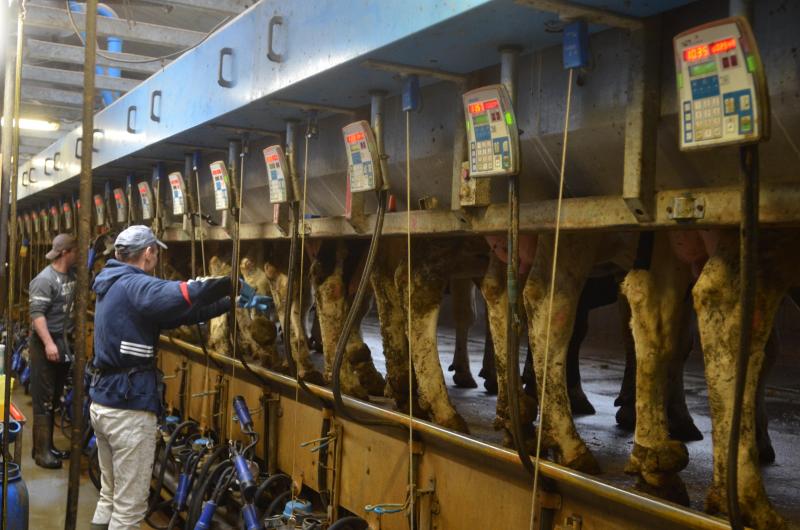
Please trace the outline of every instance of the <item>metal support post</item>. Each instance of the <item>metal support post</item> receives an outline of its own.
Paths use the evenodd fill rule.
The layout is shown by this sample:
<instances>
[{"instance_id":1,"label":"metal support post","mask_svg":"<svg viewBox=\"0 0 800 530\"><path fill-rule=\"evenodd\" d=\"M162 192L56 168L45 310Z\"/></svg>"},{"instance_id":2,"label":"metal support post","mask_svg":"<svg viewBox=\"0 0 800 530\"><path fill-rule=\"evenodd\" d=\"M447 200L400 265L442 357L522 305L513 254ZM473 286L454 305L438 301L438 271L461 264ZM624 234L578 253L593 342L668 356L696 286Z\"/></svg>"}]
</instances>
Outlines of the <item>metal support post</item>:
<instances>
[{"instance_id":1,"label":"metal support post","mask_svg":"<svg viewBox=\"0 0 800 530\"><path fill-rule=\"evenodd\" d=\"M17 19L17 35L16 50L12 59L12 50L7 51L5 104L12 93L11 113L4 113L6 117L2 140L3 169L0 214L0 255L3 259L0 263L0 271L5 274L2 283L3 301L7 295L7 305L5 309L6 343L3 363L7 381L2 390L4 394L3 421L5 426L9 425L10 407L10 389L11 355L14 337L12 315L14 303L14 293L13 284L16 260L15 251L17 244L17 175L19 171L19 127L21 86L23 34L25 11L25 2L18 4ZM8 499L8 457L8 437L3 435L1 453L3 457L2 499L2 519L0 523L2 530L7 529ZM13 71L13 84L9 87L9 80ZM7 271L3 266L8 261ZM4 109L8 109L10 105L4 105ZM9 7L8 15L13 12ZM9 25L12 17L8 16Z\"/></svg>"},{"instance_id":2,"label":"metal support post","mask_svg":"<svg viewBox=\"0 0 800 530\"><path fill-rule=\"evenodd\" d=\"M655 182L657 130L660 113L660 44L661 22L660 18L654 17L646 20L644 28L630 33L630 71L628 91L630 95L626 111L623 181L623 200L639 222L652 222L655 218Z\"/></svg>"},{"instance_id":3,"label":"metal support post","mask_svg":"<svg viewBox=\"0 0 800 530\"><path fill-rule=\"evenodd\" d=\"M71 449L65 530L74 530L77 526L77 517L82 455L83 425L84 376L89 333L87 319L89 296L88 252L91 238L92 170L94 117L96 41L97 7L97 0L86 0L86 42L91 44L85 47L83 104L82 115L82 150L79 198L83 207L79 210L78 223L78 250L76 296L76 313L79 317L76 322L75 356L73 378L74 389L72 406Z\"/></svg>"}]
</instances>

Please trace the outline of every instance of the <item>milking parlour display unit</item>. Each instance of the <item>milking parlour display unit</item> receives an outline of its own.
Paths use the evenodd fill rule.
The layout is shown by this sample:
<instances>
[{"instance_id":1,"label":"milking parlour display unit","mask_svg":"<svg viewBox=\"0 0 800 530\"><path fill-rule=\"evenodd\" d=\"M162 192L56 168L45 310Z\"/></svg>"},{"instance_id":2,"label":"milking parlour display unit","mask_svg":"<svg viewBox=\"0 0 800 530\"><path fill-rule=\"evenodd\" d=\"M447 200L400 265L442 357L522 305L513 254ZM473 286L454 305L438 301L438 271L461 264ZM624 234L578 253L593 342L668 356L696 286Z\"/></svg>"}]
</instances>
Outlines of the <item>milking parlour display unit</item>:
<instances>
[{"instance_id":1,"label":"milking parlour display unit","mask_svg":"<svg viewBox=\"0 0 800 530\"><path fill-rule=\"evenodd\" d=\"M800 529L800 464L793 450L800 418L796 391L767 380L779 347L800 352L797 325L800 278L800 3L779 1L421 0L260 0L102 109L88 87L82 124L26 160L4 157L3 185L6 330L27 325L27 285L43 266L55 233L74 233L81 246L74 396L84 393L81 372L91 358L93 302L88 282L113 255L116 234L133 224L146 224L170 247L160 253L156 275L171 280L230 275L235 290L229 312L206 323L163 331L157 355L166 390L146 522L153 528L461 530L484 529ZM577 354L590 326L610 337L601 361L585 358L582 387ZM79 401L72 415L73 455L85 452ZM486 384L476 390L467 349ZM72 466L69 497L76 496L80 468ZM618 310L589 319L590 308L613 305ZM452 354L455 388L444 378ZM781 395L781 413L766 419Z\"/></svg>"}]
</instances>

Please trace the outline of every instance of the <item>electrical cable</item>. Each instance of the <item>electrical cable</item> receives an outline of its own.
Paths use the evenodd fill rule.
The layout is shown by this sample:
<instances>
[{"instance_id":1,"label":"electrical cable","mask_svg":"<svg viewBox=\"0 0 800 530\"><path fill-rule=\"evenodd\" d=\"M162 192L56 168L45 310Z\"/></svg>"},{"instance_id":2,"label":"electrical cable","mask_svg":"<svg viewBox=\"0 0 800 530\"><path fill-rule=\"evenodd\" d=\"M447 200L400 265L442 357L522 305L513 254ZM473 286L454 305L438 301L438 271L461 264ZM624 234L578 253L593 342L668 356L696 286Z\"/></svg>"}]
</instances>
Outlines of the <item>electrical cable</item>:
<instances>
[{"instance_id":1,"label":"electrical cable","mask_svg":"<svg viewBox=\"0 0 800 530\"><path fill-rule=\"evenodd\" d=\"M97 55L113 62L125 64L143 64L168 60L179 56L197 47L207 40L212 34L231 20L231 17L226 17L209 31L203 38L193 45L172 53L156 57L144 59L126 59L114 57L106 54L102 52L95 41ZM66 9L71 26L76 35L80 39L82 46L86 47L86 40L75 22L69 0L65 0Z\"/></svg>"},{"instance_id":2,"label":"electrical cable","mask_svg":"<svg viewBox=\"0 0 800 530\"><path fill-rule=\"evenodd\" d=\"M548 306L546 316L545 344L544 353L544 366L541 381L542 381L539 402L539 422L537 430L537 436L533 482L530 525L531 530L535 529L536 502L540 465L542 437L544 418L549 351L554 297L555 282L557 271L557 262L561 223L561 214L563 199L566 157L569 129L569 124L573 78L574 69L569 69L564 125L559 183L554 234L553 253L550 280Z\"/></svg>"},{"instance_id":3,"label":"electrical cable","mask_svg":"<svg viewBox=\"0 0 800 530\"><path fill-rule=\"evenodd\" d=\"M412 354L413 346L412 339L412 260L411 231L411 173L410 134L410 111L406 111L406 220L407 242L407 329L408 343L408 419L408 447L409 451L408 492L410 530L414 530L415 526L414 510L415 492L414 476L413 439L414 430L413 423L413 359Z\"/></svg>"}]
</instances>

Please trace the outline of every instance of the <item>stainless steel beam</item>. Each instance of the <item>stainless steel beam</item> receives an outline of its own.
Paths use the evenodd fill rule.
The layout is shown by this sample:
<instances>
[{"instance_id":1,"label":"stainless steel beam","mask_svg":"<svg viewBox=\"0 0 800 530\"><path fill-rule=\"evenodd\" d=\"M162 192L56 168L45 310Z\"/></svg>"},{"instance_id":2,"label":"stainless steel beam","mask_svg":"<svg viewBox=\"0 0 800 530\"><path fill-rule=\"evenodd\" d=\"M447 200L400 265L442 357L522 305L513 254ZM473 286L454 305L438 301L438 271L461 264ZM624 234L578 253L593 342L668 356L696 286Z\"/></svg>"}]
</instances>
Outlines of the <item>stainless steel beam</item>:
<instances>
[{"instance_id":1,"label":"stainless steel beam","mask_svg":"<svg viewBox=\"0 0 800 530\"><path fill-rule=\"evenodd\" d=\"M29 38L26 45L25 59L32 59L83 65L83 47L43 41ZM97 64L103 66L116 66L128 71L149 74L157 72L170 61L152 61L144 63L135 63L114 61L98 56ZM135 54L103 51L105 55L127 61L141 61L149 59L149 57Z\"/></svg>"},{"instance_id":2,"label":"stainless steel beam","mask_svg":"<svg viewBox=\"0 0 800 530\"><path fill-rule=\"evenodd\" d=\"M26 86L23 94L25 102L34 101L38 101L48 103L53 103L70 107L80 108L82 104L82 96L77 92L37 86Z\"/></svg>"},{"instance_id":3,"label":"stainless steel beam","mask_svg":"<svg viewBox=\"0 0 800 530\"><path fill-rule=\"evenodd\" d=\"M30 130L22 128L20 131L20 136L27 139L33 139L41 141L32 143L40 143L43 141L49 142L45 146L51 143L62 136L63 132L59 130L53 131L46 131ZM22 112L22 118L28 117Z\"/></svg>"},{"instance_id":4,"label":"stainless steel beam","mask_svg":"<svg viewBox=\"0 0 800 530\"><path fill-rule=\"evenodd\" d=\"M630 211L622 197L608 196L573 198L564 199L562 207L562 231L604 231L619 230L708 228L737 225L740 217L739 204L739 188L733 187L660 191L655 196L654 220L650 222L639 222ZM436 210L416 211L413 233L417 235L466 235L504 233L508 225L507 205L493 204L488 207L465 212ZM774 226L800 226L800 188L792 185L764 185L761 190L760 207L760 223ZM306 237L363 237L374 228L375 214L364 216L364 226L358 231L342 216L305 220ZM544 232L553 230L556 208L556 200L520 204L520 230L524 232ZM688 223L677 223L671 216L674 200L680 197L704 198L704 217ZM285 234L274 223L242 224L240 234L243 240L286 238ZM382 234L386 236L407 234L405 212L386 213ZM188 235L177 226L166 230L165 238L174 241L188 241ZM230 236L218 227L208 228L207 240L228 240Z\"/></svg>"},{"instance_id":5,"label":"stainless steel beam","mask_svg":"<svg viewBox=\"0 0 800 530\"><path fill-rule=\"evenodd\" d=\"M656 160L656 150L660 112L660 64L661 24L658 16L648 19L643 29L630 32L630 68L629 72L628 101L626 109L624 163L623 176L623 198L633 214L642 222L652 221L654 217L654 203Z\"/></svg>"},{"instance_id":6,"label":"stainless steel beam","mask_svg":"<svg viewBox=\"0 0 800 530\"><path fill-rule=\"evenodd\" d=\"M80 117L80 108L68 107L57 105L52 105L45 103L41 103L30 101L23 101L22 106L22 116L28 118L38 118L55 120L72 122L77 121Z\"/></svg>"},{"instance_id":7,"label":"stainless steel beam","mask_svg":"<svg viewBox=\"0 0 800 530\"><path fill-rule=\"evenodd\" d=\"M195 45L206 35L202 32L139 22L129 24L125 19L114 19L107 17L98 17L97 24L98 36L117 36L126 41L139 42L169 48L181 48ZM35 27L73 31L67 11L38 5L29 5L27 12L26 24ZM84 31L85 18L83 14L73 13L73 18L79 30Z\"/></svg>"},{"instance_id":8,"label":"stainless steel beam","mask_svg":"<svg viewBox=\"0 0 800 530\"><path fill-rule=\"evenodd\" d=\"M238 14L242 12L255 2L246 0L141 0L145 3L170 7L177 6L195 9L213 13L232 14Z\"/></svg>"},{"instance_id":9,"label":"stainless steel beam","mask_svg":"<svg viewBox=\"0 0 800 530\"><path fill-rule=\"evenodd\" d=\"M631 30L641 29L643 24L641 20L636 18L618 14L601 9L578 4L564 0L514 0L519 4L528 6L541 11L554 13L564 20L584 20L589 23L599 24L614 27Z\"/></svg>"},{"instance_id":10,"label":"stainless steel beam","mask_svg":"<svg viewBox=\"0 0 800 530\"><path fill-rule=\"evenodd\" d=\"M67 70L30 65L27 64L23 66L23 79L59 84L78 87L83 87L83 74L79 71ZM129 91L139 84L138 80L119 78L101 75L96 75L95 87L99 90L111 90L125 92Z\"/></svg>"}]
</instances>

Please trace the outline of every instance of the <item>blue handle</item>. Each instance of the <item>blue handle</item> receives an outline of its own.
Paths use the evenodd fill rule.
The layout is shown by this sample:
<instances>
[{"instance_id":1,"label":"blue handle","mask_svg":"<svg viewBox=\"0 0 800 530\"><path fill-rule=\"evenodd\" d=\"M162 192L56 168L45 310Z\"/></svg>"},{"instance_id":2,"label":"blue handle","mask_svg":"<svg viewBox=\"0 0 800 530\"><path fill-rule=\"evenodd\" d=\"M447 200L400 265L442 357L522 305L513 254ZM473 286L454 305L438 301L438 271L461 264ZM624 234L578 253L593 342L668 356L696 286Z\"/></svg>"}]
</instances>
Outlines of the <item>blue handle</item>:
<instances>
[{"instance_id":1,"label":"blue handle","mask_svg":"<svg viewBox=\"0 0 800 530\"><path fill-rule=\"evenodd\" d=\"M257 488L255 483L246 458L242 455L236 454L233 458L235 466L237 477L239 481L242 494L246 500L251 500Z\"/></svg>"},{"instance_id":2,"label":"blue handle","mask_svg":"<svg viewBox=\"0 0 800 530\"><path fill-rule=\"evenodd\" d=\"M244 430L252 430L253 424L252 418L249 409L243 396L238 395L233 398L233 404L238 421Z\"/></svg>"},{"instance_id":3,"label":"blue handle","mask_svg":"<svg viewBox=\"0 0 800 530\"><path fill-rule=\"evenodd\" d=\"M194 530L210 530L212 521L217 505L213 501L209 500L204 503L200 516L197 521Z\"/></svg>"},{"instance_id":4,"label":"blue handle","mask_svg":"<svg viewBox=\"0 0 800 530\"><path fill-rule=\"evenodd\" d=\"M242 515L245 525L245 530L261 530L262 526L258 520L258 516L254 504L243 504L241 511Z\"/></svg>"},{"instance_id":5,"label":"blue handle","mask_svg":"<svg viewBox=\"0 0 800 530\"><path fill-rule=\"evenodd\" d=\"M186 503L188 496L190 485L190 475L186 473L180 473L179 480L174 499L174 508L178 511L183 511L186 507Z\"/></svg>"}]
</instances>

